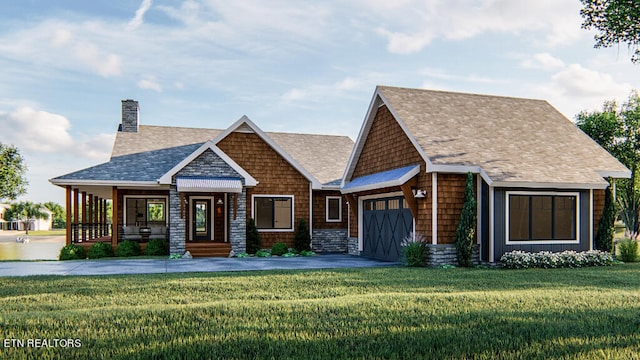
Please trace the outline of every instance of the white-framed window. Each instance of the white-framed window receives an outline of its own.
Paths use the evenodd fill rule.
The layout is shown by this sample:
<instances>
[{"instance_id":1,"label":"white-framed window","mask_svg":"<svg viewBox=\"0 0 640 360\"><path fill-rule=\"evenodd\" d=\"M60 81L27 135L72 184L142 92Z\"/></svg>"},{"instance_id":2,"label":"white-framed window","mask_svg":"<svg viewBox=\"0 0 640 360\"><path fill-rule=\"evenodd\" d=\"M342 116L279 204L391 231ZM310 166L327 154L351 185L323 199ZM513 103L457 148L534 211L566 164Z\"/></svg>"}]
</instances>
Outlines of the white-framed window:
<instances>
[{"instance_id":1,"label":"white-framed window","mask_svg":"<svg viewBox=\"0 0 640 360\"><path fill-rule=\"evenodd\" d=\"M326 222L342 222L342 198L339 196L326 196Z\"/></svg>"},{"instance_id":2,"label":"white-framed window","mask_svg":"<svg viewBox=\"0 0 640 360\"><path fill-rule=\"evenodd\" d=\"M294 195L252 195L252 203L253 201L252 213L256 226L259 231L294 231Z\"/></svg>"},{"instance_id":3,"label":"white-framed window","mask_svg":"<svg viewBox=\"0 0 640 360\"><path fill-rule=\"evenodd\" d=\"M506 193L506 244L546 244L579 243L579 210L580 206L579 193L573 192L521 192L515 191Z\"/></svg>"}]
</instances>

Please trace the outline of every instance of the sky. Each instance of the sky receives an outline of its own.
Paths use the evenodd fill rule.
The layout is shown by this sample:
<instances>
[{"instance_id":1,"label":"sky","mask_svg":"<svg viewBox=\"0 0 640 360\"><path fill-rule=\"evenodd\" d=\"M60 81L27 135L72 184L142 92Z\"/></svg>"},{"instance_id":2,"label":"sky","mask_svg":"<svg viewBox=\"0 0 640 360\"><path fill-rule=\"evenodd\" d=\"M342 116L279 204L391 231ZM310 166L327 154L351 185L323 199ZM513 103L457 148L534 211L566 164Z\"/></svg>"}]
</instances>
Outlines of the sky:
<instances>
[{"instance_id":1,"label":"sky","mask_svg":"<svg viewBox=\"0 0 640 360\"><path fill-rule=\"evenodd\" d=\"M355 142L376 85L385 85L541 99L545 99L571 120L581 111L597 111L607 99L623 102L640 83L640 65L630 63L630 52L624 44L611 49L594 49L593 32L581 29L579 0L335 0L317 1L291 0L135 0L97 1L75 0L25 0L0 2L0 142L17 146L28 167L28 193L19 200L64 202L64 189L49 184L48 179L107 161L121 117L121 99L139 100L141 124L225 129L245 114L265 131L349 135Z\"/></svg>"}]
</instances>

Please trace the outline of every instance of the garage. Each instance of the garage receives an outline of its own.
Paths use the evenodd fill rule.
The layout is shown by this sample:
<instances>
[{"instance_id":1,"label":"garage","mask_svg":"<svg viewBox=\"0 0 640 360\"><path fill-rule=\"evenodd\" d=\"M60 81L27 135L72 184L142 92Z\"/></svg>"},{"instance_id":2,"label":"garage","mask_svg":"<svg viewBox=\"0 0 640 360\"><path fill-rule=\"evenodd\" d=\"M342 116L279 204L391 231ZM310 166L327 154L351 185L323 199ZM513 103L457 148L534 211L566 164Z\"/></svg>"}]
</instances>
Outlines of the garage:
<instances>
[{"instance_id":1,"label":"garage","mask_svg":"<svg viewBox=\"0 0 640 360\"><path fill-rule=\"evenodd\" d=\"M402 257L401 241L413 230L413 217L405 199L401 196L363 200L363 229L363 247L362 256L388 261L399 261Z\"/></svg>"}]
</instances>

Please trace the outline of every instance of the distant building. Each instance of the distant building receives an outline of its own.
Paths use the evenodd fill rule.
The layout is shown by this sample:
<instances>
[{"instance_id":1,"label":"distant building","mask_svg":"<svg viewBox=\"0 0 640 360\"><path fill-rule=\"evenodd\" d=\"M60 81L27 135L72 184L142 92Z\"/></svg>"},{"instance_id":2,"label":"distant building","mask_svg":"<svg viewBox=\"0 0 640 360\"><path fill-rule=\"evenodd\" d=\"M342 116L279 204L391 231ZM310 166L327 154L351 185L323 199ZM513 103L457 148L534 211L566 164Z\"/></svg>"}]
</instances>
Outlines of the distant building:
<instances>
[{"instance_id":1,"label":"distant building","mask_svg":"<svg viewBox=\"0 0 640 360\"><path fill-rule=\"evenodd\" d=\"M17 220L11 220L5 219L5 214L7 210L11 208L11 204L0 204L0 230L9 231L7 230L25 231L24 222ZM48 219L31 219L30 224L29 231L48 230L52 230L53 213L48 209L44 207L40 210L48 214Z\"/></svg>"}]
</instances>

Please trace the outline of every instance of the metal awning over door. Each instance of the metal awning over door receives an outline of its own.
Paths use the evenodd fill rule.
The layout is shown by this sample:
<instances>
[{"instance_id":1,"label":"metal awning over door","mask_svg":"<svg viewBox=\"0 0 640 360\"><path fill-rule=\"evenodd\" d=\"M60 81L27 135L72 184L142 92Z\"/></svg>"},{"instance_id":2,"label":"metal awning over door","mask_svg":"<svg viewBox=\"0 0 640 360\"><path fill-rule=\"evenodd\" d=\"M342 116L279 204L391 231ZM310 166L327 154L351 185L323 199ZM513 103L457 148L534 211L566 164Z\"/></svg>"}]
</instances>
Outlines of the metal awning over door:
<instances>
[{"instance_id":1,"label":"metal awning over door","mask_svg":"<svg viewBox=\"0 0 640 360\"><path fill-rule=\"evenodd\" d=\"M236 178L222 177L176 177L177 192L209 192L232 193L241 193L243 188L242 181Z\"/></svg>"}]
</instances>

